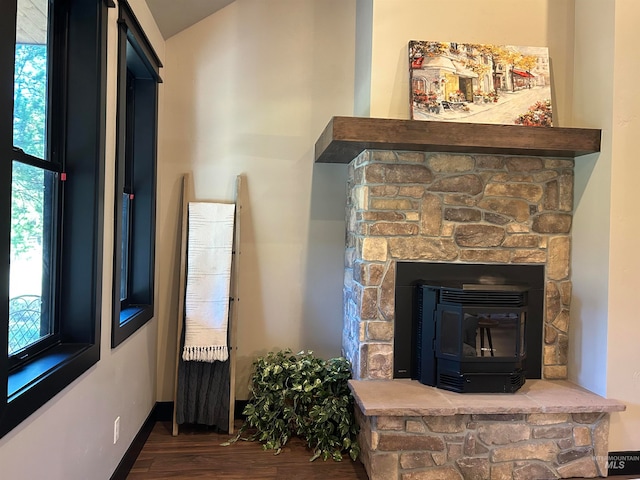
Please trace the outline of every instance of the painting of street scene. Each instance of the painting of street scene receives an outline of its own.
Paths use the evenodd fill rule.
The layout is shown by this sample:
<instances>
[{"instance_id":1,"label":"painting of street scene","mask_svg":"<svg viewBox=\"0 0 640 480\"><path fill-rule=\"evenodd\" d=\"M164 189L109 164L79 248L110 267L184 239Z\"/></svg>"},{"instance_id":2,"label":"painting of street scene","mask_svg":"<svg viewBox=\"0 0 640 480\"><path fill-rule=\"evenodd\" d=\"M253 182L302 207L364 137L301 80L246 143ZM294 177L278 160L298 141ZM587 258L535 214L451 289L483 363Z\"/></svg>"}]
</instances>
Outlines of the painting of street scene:
<instances>
[{"instance_id":1,"label":"painting of street scene","mask_svg":"<svg viewBox=\"0 0 640 480\"><path fill-rule=\"evenodd\" d=\"M424 41L409 41L409 55L411 98L411 120L433 120L552 127L552 116L551 89L548 48L539 47Z\"/></svg>"}]
</instances>

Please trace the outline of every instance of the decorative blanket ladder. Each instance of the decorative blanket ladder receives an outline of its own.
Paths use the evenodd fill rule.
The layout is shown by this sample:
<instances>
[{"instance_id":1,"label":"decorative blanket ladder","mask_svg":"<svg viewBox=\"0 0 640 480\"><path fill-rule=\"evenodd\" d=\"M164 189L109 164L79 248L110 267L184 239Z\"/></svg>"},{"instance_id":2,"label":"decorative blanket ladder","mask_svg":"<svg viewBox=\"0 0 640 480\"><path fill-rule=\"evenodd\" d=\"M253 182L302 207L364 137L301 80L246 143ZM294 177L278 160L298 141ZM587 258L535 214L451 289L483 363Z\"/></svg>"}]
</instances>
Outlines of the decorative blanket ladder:
<instances>
[{"instance_id":1,"label":"decorative blanket ladder","mask_svg":"<svg viewBox=\"0 0 640 480\"><path fill-rule=\"evenodd\" d=\"M236 353L237 349L236 336L238 312L238 278L240 251L240 217L242 206L240 201L243 184L243 175L236 176L234 202L200 202L195 200L191 173L183 176L179 287L179 297L177 327L176 362L174 385L173 436L178 435L180 421L180 402L192 397L209 398L216 395L208 391L201 394L181 391L186 385L185 363L202 362L228 362L228 385L222 385L221 391L228 391L228 398L219 399L228 402L228 425L217 424L218 428L233 433L234 423ZM204 385L197 379L198 388L213 388L214 377L222 370L202 363L208 377L202 379ZM210 374L212 385L206 385ZM196 367L188 372L200 372ZM223 383L227 382L226 370ZM204 408L216 408L213 404ZM201 404L196 408L203 408Z\"/></svg>"}]
</instances>

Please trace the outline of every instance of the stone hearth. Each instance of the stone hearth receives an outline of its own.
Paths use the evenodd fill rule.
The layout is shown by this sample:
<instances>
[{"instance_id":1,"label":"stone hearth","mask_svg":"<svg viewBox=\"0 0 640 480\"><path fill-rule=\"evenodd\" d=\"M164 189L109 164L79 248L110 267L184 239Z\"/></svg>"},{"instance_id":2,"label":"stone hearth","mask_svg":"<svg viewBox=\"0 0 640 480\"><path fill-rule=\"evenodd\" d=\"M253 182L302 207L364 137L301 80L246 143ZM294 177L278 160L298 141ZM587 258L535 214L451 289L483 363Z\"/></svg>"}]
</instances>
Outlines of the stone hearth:
<instances>
[{"instance_id":1,"label":"stone hearth","mask_svg":"<svg viewBox=\"0 0 640 480\"><path fill-rule=\"evenodd\" d=\"M516 394L459 394L427 386L408 380L387 381L351 381L350 386L356 400L356 414L360 428L359 440L362 450L361 458L371 480L520 480L570 478L588 478L607 475L609 412L625 410L621 403L604 399L566 381L529 380Z\"/></svg>"}]
</instances>

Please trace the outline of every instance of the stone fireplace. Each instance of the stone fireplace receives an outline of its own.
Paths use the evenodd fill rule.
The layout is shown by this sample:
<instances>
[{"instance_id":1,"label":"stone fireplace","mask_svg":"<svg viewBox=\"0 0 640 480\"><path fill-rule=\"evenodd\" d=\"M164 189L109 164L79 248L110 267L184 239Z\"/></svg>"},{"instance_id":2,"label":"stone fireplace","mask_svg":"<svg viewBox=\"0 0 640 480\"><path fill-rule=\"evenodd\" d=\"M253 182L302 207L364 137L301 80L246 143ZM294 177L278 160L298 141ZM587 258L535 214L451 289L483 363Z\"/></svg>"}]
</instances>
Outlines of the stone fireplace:
<instances>
[{"instance_id":1,"label":"stone fireplace","mask_svg":"<svg viewBox=\"0 0 640 480\"><path fill-rule=\"evenodd\" d=\"M609 412L625 410L620 402L602 398L566 381L571 284L570 265L574 157L599 150L600 131L584 129L540 128L334 117L316 143L316 162L349 163L344 290L343 354L351 361L353 378L349 384L355 399L362 459L371 480L517 480L607 476ZM537 342L537 366L519 391L505 394L457 393L429 386L394 374L394 354L402 349L395 337L398 321L396 280L403 277L401 265L451 265L521 267L533 266L543 270L538 288L541 296Z\"/></svg>"},{"instance_id":2,"label":"stone fireplace","mask_svg":"<svg viewBox=\"0 0 640 480\"><path fill-rule=\"evenodd\" d=\"M573 189L573 159L365 150L350 164L347 215L348 220L344 299L343 349L353 366L353 374L356 379L393 379L396 262L429 262L500 265L544 265L545 282L542 356L542 377L549 379L567 378L567 355L571 283L569 270Z\"/></svg>"}]
</instances>

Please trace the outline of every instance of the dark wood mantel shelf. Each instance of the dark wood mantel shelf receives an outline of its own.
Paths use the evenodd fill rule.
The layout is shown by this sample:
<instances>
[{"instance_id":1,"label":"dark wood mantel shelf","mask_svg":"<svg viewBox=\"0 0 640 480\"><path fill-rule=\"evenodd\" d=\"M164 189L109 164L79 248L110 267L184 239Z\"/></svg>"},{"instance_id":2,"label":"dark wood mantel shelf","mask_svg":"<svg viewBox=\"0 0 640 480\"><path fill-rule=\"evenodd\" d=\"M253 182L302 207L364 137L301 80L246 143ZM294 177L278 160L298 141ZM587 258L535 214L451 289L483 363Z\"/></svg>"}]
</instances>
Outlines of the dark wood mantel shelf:
<instances>
[{"instance_id":1,"label":"dark wood mantel shelf","mask_svg":"<svg viewBox=\"0 0 640 480\"><path fill-rule=\"evenodd\" d=\"M572 158L600 151L601 129L553 127L549 128L512 125L480 124L465 123L337 116L332 118L315 144L315 163L349 163L365 149L468 153Z\"/></svg>"}]
</instances>

